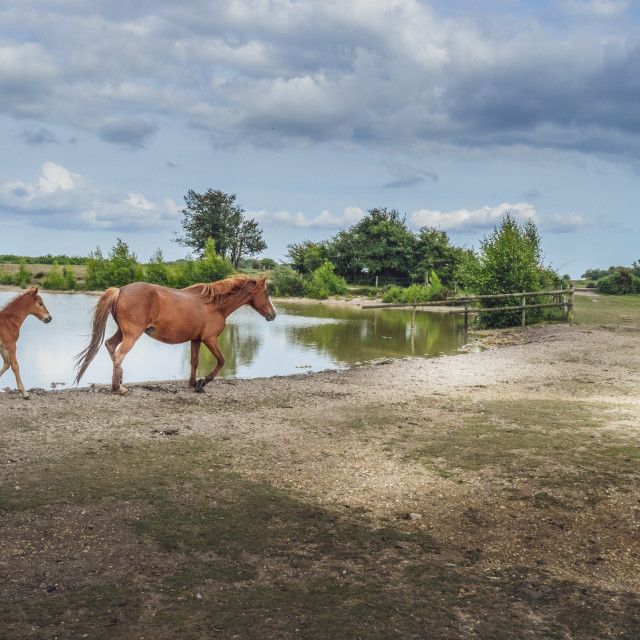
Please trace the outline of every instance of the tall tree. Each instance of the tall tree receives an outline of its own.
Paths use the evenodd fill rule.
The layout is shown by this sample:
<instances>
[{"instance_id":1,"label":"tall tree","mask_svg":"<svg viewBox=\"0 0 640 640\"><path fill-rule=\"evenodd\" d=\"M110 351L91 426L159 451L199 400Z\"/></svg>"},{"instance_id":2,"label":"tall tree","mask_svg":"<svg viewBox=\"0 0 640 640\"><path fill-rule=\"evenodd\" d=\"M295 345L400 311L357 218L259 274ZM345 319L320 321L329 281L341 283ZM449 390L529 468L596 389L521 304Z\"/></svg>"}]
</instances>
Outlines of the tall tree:
<instances>
[{"instance_id":1,"label":"tall tree","mask_svg":"<svg viewBox=\"0 0 640 640\"><path fill-rule=\"evenodd\" d=\"M301 243L294 243L287 245L288 255L295 269L302 274L311 273L322 266L327 257L327 242L314 242L307 239Z\"/></svg>"},{"instance_id":2,"label":"tall tree","mask_svg":"<svg viewBox=\"0 0 640 640\"><path fill-rule=\"evenodd\" d=\"M258 254L267 247L262 236L262 232L256 221L244 217L244 210L235 204L236 196L227 194L219 190L208 189L205 194L199 194L190 189L184 199L186 205L182 212L183 216L182 223L184 234L175 238L176 242L184 246L188 246L195 250L199 256L203 256L209 238L214 240L217 254L232 261L233 266L237 268L240 259Z\"/></svg>"},{"instance_id":3,"label":"tall tree","mask_svg":"<svg viewBox=\"0 0 640 640\"><path fill-rule=\"evenodd\" d=\"M452 287L455 281L455 273L458 266L463 260L464 249L451 245L447 232L434 227L423 226L420 230L417 237L416 252L418 263L418 269L421 274L428 274L433 270L445 286Z\"/></svg>"},{"instance_id":4,"label":"tall tree","mask_svg":"<svg viewBox=\"0 0 640 640\"><path fill-rule=\"evenodd\" d=\"M415 250L416 240L405 224L405 218L394 209L375 208L369 210L367 215L348 230L341 232L334 238L329 247L329 258L336 266L337 271L342 275L356 274L366 268L369 273L386 277L411 277L415 269Z\"/></svg>"}]
</instances>

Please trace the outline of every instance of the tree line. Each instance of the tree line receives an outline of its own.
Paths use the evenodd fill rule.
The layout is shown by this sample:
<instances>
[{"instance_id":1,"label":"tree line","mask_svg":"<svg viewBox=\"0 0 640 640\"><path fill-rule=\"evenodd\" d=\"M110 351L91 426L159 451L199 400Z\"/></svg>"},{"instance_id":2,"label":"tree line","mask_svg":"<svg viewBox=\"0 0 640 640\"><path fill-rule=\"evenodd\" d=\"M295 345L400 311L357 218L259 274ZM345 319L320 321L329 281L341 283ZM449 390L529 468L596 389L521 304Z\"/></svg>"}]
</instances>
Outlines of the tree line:
<instances>
[{"instance_id":1,"label":"tree line","mask_svg":"<svg viewBox=\"0 0 640 640\"><path fill-rule=\"evenodd\" d=\"M607 294L618 295L640 294L640 260L633 262L631 267L619 266L612 266L605 270L595 268L586 270L582 277L588 280L587 285L588 288L597 288L599 292Z\"/></svg>"},{"instance_id":2,"label":"tree line","mask_svg":"<svg viewBox=\"0 0 640 640\"><path fill-rule=\"evenodd\" d=\"M453 246L445 230L424 226L415 234L408 229L405 218L394 209L376 208L368 211L364 218L350 228L339 232L333 239L323 242L306 241L288 246L291 266L275 268L273 277L278 293L285 293L283 284L303 289L319 268L330 269L336 276L352 282L375 275L383 288L383 302L421 302L446 298L461 289L470 294L483 295L568 288L569 284L552 269L544 266L540 237L534 222L529 220L520 225L508 212L492 233L481 240L479 251ZM508 310L502 313L479 315L479 323L487 327L518 324L520 312ZM535 321L554 312L540 310L531 312L529 319ZM521 302L516 298L501 302L501 306L518 306ZM402 278L408 286L402 287L392 284ZM481 304L486 307L495 306L490 299ZM544 301L529 297L530 305Z\"/></svg>"},{"instance_id":3,"label":"tree line","mask_svg":"<svg viewBox=\"0 0 640 640\"><path fill-rule=\"evenodd\" d=\"M276 266L273 261L263 260L261 265L272 267L272 288L277 295L302 295L319 299L347 292L347 282L367 282L381 285L386 300L420 301L447 297L461 288L468 293L480 295L542 290L567 286L555 271L543 265L540 238L532 220L519 225L508 212L499 227L481 241L479 251L453 246L445 230L424 226L415 233L406 226L406 217L395 209L373 208L357 223L324 242L305 241L288 245L289 264ZM267 248L258 222L245 217L245 212L236 203L236 196L210 189L201 194L189 189L182 212L182 235L175 234L173 241L193 250L197 257L167 264L159 248L146 265L140 264L125 242L119 239L107 256L98 249L86 258L85 289L98 290L139 280L179 288L198 282L222 279L248 263L256 264L250 259ZM52 257L52 268L42 283L43 288L72 288L74 281L70 266L84 259L60 257L64 264ZM24 286L29 272L22 266L14 281ZM503 324L505 319L495 314L496 323Z\"/></svg>"}]
</instances>

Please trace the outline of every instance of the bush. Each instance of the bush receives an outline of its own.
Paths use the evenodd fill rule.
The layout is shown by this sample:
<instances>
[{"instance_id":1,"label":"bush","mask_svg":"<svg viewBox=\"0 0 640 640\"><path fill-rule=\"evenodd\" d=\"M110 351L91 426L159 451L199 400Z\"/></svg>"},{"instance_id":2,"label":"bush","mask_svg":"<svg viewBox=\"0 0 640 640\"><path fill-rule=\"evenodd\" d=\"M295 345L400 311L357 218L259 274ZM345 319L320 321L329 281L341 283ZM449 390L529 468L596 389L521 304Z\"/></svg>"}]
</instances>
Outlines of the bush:
<instances>
[{"instance_id":1,"label":"bush","mask_svg":"<svg viewBox=\"0 0 640 640\"><path fill-rule=\"evenodd\" d=\"M158 248L152 256L150 261L146 266L146 281L150 283L166 286L169 282L170 276L168 265L164 262L164 258L161 250Z\"/></svg>"},{"instance_id":2,"label":"bush","mask_svg":"<svg viewBox=\"0 0 640 640\"><path fill-rule=\"evenodd\" d=\"M474 293L481 295L539 291L543 289L542 283L551 281L553 271L544 269L541 264L541 255L540 240L534 221L528 220L521 227L507 212L499 229L494 227L494 234L481 240L481 250L479 264L475 273ZM504 327L518 325L521 319L521 311L507 311L478 314L477 323L486 328ZM488 298L481 301L482 307L507 306L520 306L521 298L503 298L498 306L495 299ZM532 310L527 313L527 318L534 321L542 316L542 310ZM528 297L527 304L534 304L543 300Z\"/></svg>"},{"instance_id":3,"label":"bush","mask_svg":"<svg viewBox=\"0 0 640 640\"><path fill-rule=\"evenodd\" d=\"M23 288L32 283L32 275L26 268L26 262L23 258L20 262L19 270L12 278L12 283Z\"/></svg>"},{"instance_id":4,"label":"bush","mask_svg":"<svg viewBox=\"0 0 640 640\"><path fill-rule=\"evenodd\" d=\"M383 292L382 298L382 302L387 303L399 303L402 301L403 293L404 289L398 286L391 286Z\"/></svg>"},{"instance_id":5,"label":"bush","mask_svg":"<svg viewBox=\"0 0 640 640\"><path fill-rule=\"evenodd\" d=\"M627 268L622 267L612 275L600 279L597 284L598 290L602 293L612 295L626 295L640 293L640 278L634 276L631 270Z\"/></svg>"},{"instance_id":6,"label":"bush","mask_svg":"<svg viewBox=\"0 0 640 640\"><path fill-rule=\"evenodd\" d=\"M65 289L70 290L74 290L77 285L77 281L72 269L67 266L63 267L62 275L64 279L65 283Z\"/></svg>"},{"instance_id":7,"label":"bush","mask_svg":"<svg viewBox=\"0 0 640 640\"><path fill-rule=\"evenodd\" d=\"M87 268L85 276L85 290L102 290L110 287L110 269L109 262L103 256L99 246L95 252L90 252L87 264Z\"/></svg>"},{"instance_id":8,"label":"bush","mask_svg":"<svg viewBox=\"0 0 640 640\"><path fill-rule=\"evenodd\" d=\"M401 302L407 303L426 302L430 300L430 287L419 284L413 284L402 290Z\"/></svg>"},{"instance_id":9,"label":"bush","mask_svg":"<svg viewBox=\"0 0 640 640\"><path fill-rule=\"evenodd\" d=\"M270 281L273 295L283 297L297 297L303 295L303 283L302 276L288 265L278 265L273 269Z\"/></svg>"},{"instance_id":10,"label":"bush","mask_svg":"<svg viewBox=\"0 0 640 640\"><path fill-rule=\"evenodd\" d=\"M348 290L346 281L343 277L339 276L334 273L334 265L326 259L322 266L316 269L311 275L310 280L303 280L303 291L305 296L315 299L325 299L332 295L344 295Z\"/></svg>"},{"instance_id":11,"label":"bush","mask_svg":"<svg viewBox=\"0 0 640 640\"><path fill-rule=\"evenodd\" d=\"M206 243L202 260L197 261L195 271L196 282L190 283L193 284L203 282L209 283L224 279L236 272L230 260L217 255L215 247L215 241L209 237Z\"/></svg>"},{"instance_id":12,"label":"bush","mask_svg":"<svg viewBox=\"0 0 640 640\"><path fill-rule=\"evenodd\" d=\"M41 285L45 290L62 290L67 288L65 277L60 273L58 264L55 260L45 279L42 280Z\"/></svg>"},{"instance_id":13,"label":"bush","mask_svg":"<svg viewBox=\"0 0 640 640\"><path fill-rule=\"evenodd\" d=\"M402 288L397 286L392 286L383 293L382 301L386 303L414 303L427 302L442 299L448 294L448 289L444 287L435 272L430 272L430 285L413 284L406 288Z\"/></svg>"}]
</instances>

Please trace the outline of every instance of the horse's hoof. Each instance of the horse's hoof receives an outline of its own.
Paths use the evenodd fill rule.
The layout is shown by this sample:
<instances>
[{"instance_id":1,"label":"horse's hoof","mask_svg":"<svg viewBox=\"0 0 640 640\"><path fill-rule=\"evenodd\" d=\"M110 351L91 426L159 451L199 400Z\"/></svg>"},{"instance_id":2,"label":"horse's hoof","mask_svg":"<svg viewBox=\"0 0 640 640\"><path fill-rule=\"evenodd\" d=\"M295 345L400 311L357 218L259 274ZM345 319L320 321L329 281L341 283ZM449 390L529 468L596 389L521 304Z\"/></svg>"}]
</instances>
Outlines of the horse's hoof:
<instances>
[{"instance_id":1,"label":"horse's hoof","mask_svg":"<svg viewBox=\"0 0 640 640\"><path fill-rule=\"evenodd\" d=\"M204 379L199 379L196 383L195 387L195 391L198 393L203 393L206 383Z\"/></svg>"},{"instance_id":2,"label":"horse's hoof","mask_svg":"<svg viewBox=\"0 0 640 640\"><path fill-rule=\"evenodd\" d=\"M120 395L127 396L129 395L129 390L126 388L122 386L120 386L118 390L118 392Z\"/></svg>"},{"instance_id":3,"label":"horse's hoof","mask_svg":"<svg viewBox=\"0 0 640 640\"><path fill-rule=\"evenodd\" d=\"M22 396L24 400L28 400L30 398L30 394L27 392L26 392L22 394Z\"/></svg>"}]
</instances>

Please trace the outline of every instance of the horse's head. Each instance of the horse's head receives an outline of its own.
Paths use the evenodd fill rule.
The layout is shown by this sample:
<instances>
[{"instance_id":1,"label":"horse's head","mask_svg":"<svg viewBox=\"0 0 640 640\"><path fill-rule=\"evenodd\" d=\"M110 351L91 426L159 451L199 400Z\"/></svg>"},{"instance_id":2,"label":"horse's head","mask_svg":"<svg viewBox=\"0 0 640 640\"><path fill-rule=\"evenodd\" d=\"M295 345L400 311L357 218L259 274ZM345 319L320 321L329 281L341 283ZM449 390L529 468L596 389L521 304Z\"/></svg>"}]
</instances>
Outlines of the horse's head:
<instances>
[{"instance_id":1,"label":"horse's head","mask_svg":"<svg viewBox=\"0 0 640 640\"><path fill-rule=\"evenodd\" d=\"M251 307L263 316L268 321L273 321L276 317L276 312L271 302L266 282L267 278L265 277L256 279L257 285L248 303Z\"/></svg>"},{"instance_id":2,"label":"horse's head","mask_svg":"<svg viewBox=\"0 0 640 640\"><path fill-rule=\"evenodd\" d=\"M29 312L45 323L51 322L52 318L41 297L38 293L38 287L33 287L27 292L32 302L32 306Z\"/></svg>"}]
</instances>

